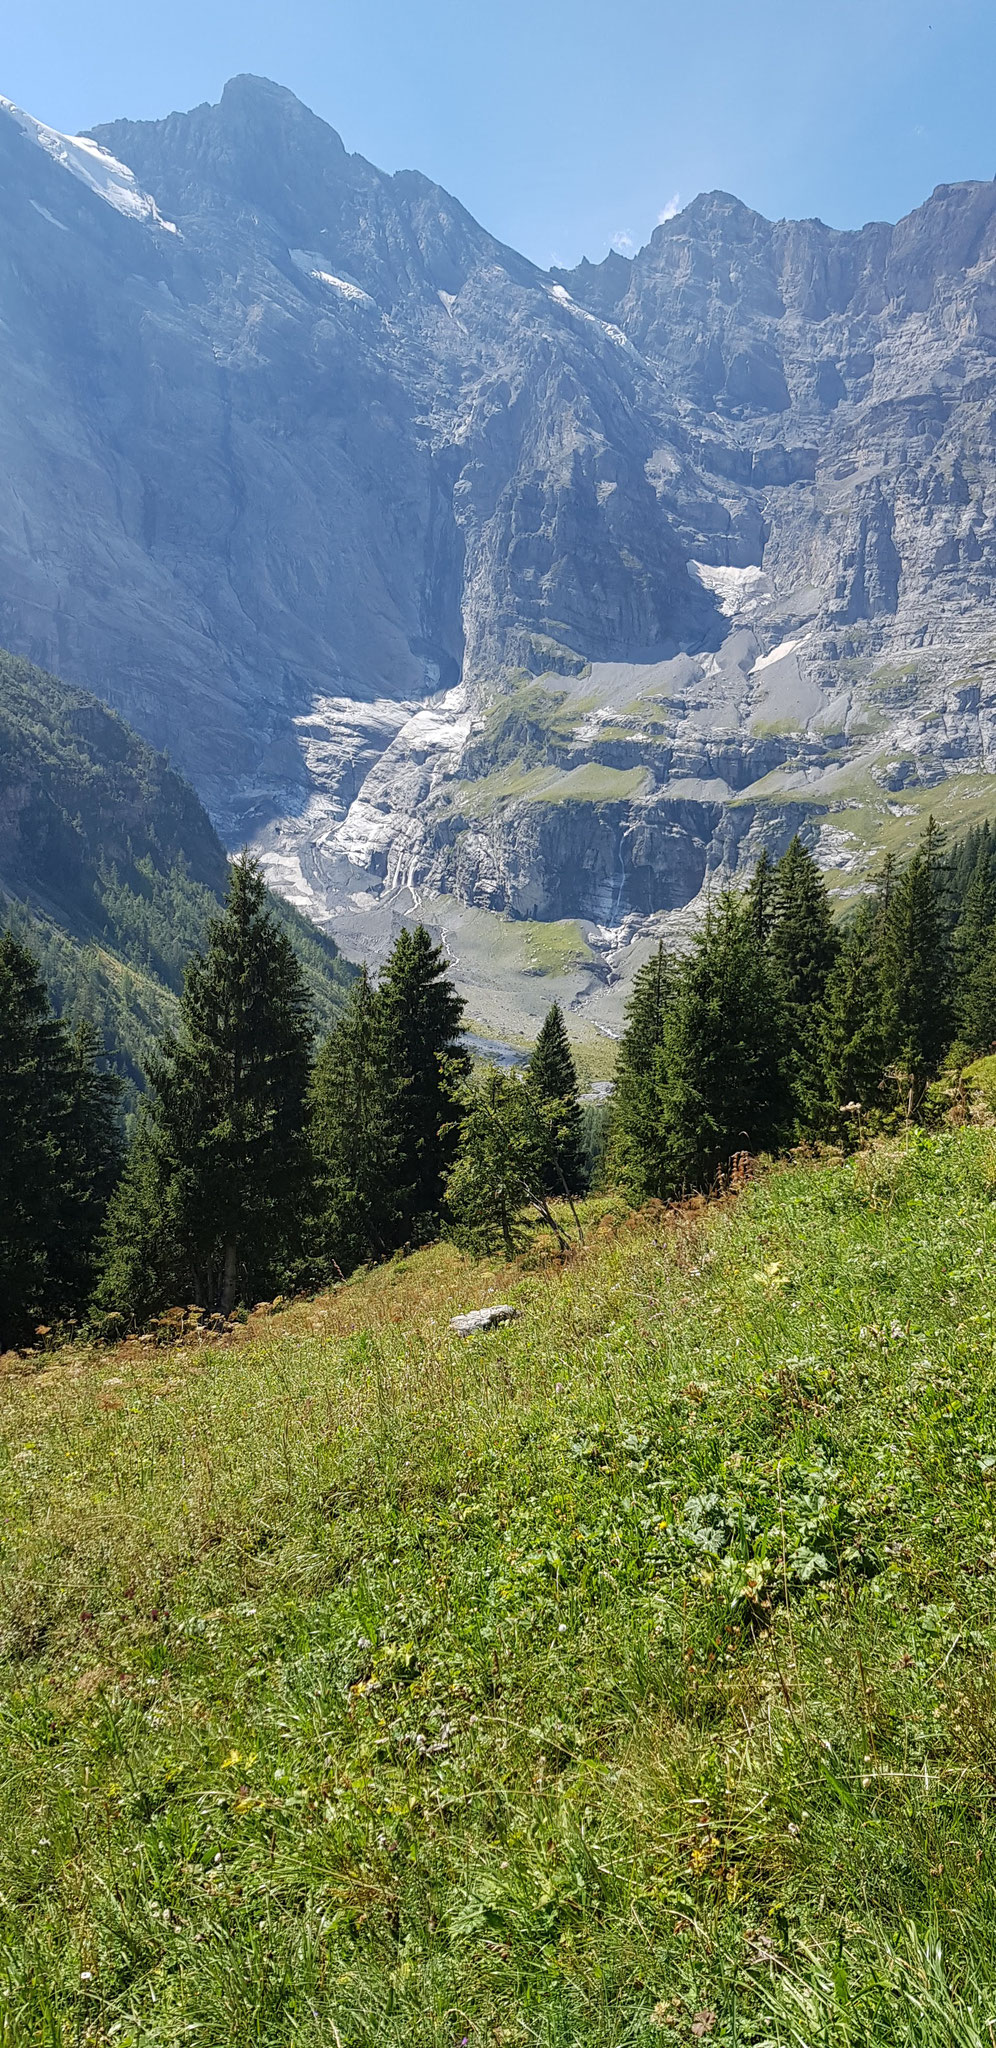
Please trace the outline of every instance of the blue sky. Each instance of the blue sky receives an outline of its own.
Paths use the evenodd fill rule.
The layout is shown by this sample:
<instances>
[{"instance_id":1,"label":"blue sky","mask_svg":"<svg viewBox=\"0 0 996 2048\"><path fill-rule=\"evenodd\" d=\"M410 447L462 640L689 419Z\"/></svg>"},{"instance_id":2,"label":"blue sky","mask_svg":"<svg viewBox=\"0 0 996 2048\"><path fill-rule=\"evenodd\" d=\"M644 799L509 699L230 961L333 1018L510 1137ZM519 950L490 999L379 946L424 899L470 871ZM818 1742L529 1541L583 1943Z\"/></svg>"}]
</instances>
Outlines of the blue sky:
<instances>
[{"instance_id":1,"label":"blue sky","mask_svg":"<svg viewBox=\"0 0 996 2048\"><path fill-rule=\"evenodd\" d=\"M544 265L641 244L660 217L705 188L730 189L769 216L818 216L842 228L907 212L941 182L996 174L996 0L622 0L261 0L175 0L147 7L132 0L3 0L0 90L40 118L69 131L120 115L151 117L217 97L228 75L256 71L290 86L362 153L386 169L418 167L452 191L494 232Z\"/></svg>"}]
</instances>

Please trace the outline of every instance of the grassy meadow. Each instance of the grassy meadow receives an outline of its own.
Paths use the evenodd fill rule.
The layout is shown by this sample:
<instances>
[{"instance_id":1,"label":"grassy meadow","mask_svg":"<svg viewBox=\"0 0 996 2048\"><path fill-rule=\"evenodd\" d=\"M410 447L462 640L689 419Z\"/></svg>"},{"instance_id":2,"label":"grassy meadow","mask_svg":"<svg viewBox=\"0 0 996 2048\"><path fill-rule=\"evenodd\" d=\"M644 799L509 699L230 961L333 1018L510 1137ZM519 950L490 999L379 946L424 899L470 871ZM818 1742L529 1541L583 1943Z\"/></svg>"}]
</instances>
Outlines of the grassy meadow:
<instances>
[{"instance_id":1,"label":"grassy meadow","mask_svg":"<svg viewBox=\"0 0 996 2048\"><path fill-rule=\"evenodd\" d=\"M320 2048L473 2048L480 2043L616 2048L689 2043L973 2048L996 2041L996 1372L993 1343L996 1132L974 1129L905 1137L846 1163L778 1167L725 1204L631 1217L606 1200L586 1205L586 1249L564 1266L537 1249L516 1267L474 1266L448 1245L391 1264L325 1297L251 1322L230 1347L133 1345L5 1360L0 1375L0 2040L6 2048ZM506 1298L521 1310L514 1325L466 1341L448 1332L452 1312Z\"/></svg>"}]
</instances>

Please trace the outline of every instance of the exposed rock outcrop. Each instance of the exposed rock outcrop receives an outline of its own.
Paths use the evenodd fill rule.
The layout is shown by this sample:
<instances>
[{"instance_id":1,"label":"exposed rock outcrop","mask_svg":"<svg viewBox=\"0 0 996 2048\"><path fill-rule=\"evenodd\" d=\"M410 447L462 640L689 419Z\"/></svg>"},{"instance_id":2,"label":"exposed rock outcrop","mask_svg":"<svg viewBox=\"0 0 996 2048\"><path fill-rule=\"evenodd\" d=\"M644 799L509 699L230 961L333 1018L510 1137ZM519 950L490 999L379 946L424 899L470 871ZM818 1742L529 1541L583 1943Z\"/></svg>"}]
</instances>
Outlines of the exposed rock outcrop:
<instances>
[{"instance_id":1,"label":"exposed rock outcrop","mask_svg":"<svg viewBox=\"0 0 996 2048\"><path fill-rule=\"evenodd\" d=\"M830 867L861 874L883 810L917 821L928 799L954 817L984 802L996 759L996 184L943 186L909 219L842 234L813 221L769 223L726 194L702 195L637 254L547 275L496 241L453 199L415 172L385 177L282 88L242 77L213 105L67 142L0 102L0 640L102 694L189 773L229 840L257 840L275 881L316 915L342 918L376 952L405 910L430 897L521 918L588 920L601 934L652 930L745 856L800 822Z\"/></svg>"}]
</instances>

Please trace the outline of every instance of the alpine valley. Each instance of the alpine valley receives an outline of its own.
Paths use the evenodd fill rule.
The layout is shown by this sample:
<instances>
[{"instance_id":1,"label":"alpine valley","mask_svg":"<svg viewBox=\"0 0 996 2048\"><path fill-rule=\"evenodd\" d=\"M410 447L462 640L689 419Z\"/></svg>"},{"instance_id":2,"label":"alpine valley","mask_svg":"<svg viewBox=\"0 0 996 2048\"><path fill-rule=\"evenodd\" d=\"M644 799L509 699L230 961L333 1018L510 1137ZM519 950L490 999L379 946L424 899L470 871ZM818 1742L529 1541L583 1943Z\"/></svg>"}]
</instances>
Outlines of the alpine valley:
<instances>
[{"instance_id":1,"label":"alpine valley","mask_svg":"<svg viewBox=\"0 0 996 2048\"><path fill-rule=\"evenodd\" d=\"M217 105L69 139L0 100L0 644L104 700L191 780L225 843L259 848L271 883L353 955L378 959L415 909L445 936L475 1020L497 1034L526 1033L555 994L573 1005L578 1031L616 1028L629 975L660 931L687 923L703 892L800 831L846 896L861 888L882 847L911 839L929 811L960 829L990 814L996 782L996 182L945 185L904 222L839 233L816 221L770 223L725 193L709 193L660 226L639 255L546 273L495 240L456 201L416 172L382 175L283 88L240 76Z\"/></svg>"}]
</instances>

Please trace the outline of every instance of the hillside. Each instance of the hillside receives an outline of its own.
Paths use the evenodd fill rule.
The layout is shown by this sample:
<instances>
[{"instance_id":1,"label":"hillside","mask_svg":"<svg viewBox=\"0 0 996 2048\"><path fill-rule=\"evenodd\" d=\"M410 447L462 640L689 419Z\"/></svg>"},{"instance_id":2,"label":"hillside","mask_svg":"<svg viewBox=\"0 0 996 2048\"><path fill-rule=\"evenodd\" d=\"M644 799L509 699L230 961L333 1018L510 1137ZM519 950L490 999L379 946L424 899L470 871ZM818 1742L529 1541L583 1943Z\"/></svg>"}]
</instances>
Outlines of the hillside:
<instances>
[{"instance_id":1,"label":"hillside","mask_svg":"<svg viewBox=\"0 0 996 2048\"><path fill-rule=\"evenodd\" d=\"M896 2048L983 2048L996 1995L993 1409L994 1134L970 1129L897 1141L848 1163L778 1168L726 1206L626 1217L606 1203L588 1205L588 1247L573 1263L479 1268L439 1246L272 1318L257 1313L230 1349L139 1346L8 1361L0 1380L3 1558L0 1627L5 1767L0 1780L0 1970L6 2040L279 2048L451 2048L454 2042L645 2048L656 2042ZM447 1317L489 1299L514 1301L520 1320L490 1337L458 1340Z\"/></svg>"},{"instance_id":2,"label":"hillside","mask_svg":"<svg viewBox=\"0 0 996 2048\"><path fill-rule=\"evenodd\" d=\"M987 180L942 185L906 219L841 233L816 220L770 222L722 191L699 195L635 254L548 273L505 246L418 171L385 175L279 85L246 75L229 81L218 103L68 139L0 101L0 443L0 639L103 697L188 774L228 845L257 843L277 885L356 953L380 959L415 902L447 936L473 1013L487 1030L527 1036L552 991L531 969L528 926L553 924L565 966L555 988L594 1026L617 1026L628 976L662 924L684 917L703 889L802 828L845 893L855 891L885 836L911 841L927 808L964 830L992 804L996 547L993 446L996 185Z\"/></svg>"},{"instance_id":3,"label":"hillside","mask_svg":"<svg viewBox=\"0 0 996 2048\"><path fill-rule=\"evenodd\" d=\"M58 1008L92 1021L133 1091L151 1044L171 1018L187 957L200 943L226 888L226 856L209 818L189 784L115 714L93 697L0 650L0 911L38 952ZM274 906L297 946L321 1021L327 1026L354 971L331 943L289 906L274 898Z\"/></svg>"}]
</instances>

